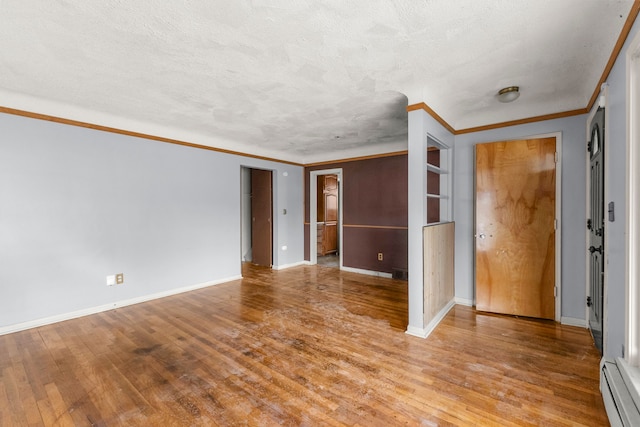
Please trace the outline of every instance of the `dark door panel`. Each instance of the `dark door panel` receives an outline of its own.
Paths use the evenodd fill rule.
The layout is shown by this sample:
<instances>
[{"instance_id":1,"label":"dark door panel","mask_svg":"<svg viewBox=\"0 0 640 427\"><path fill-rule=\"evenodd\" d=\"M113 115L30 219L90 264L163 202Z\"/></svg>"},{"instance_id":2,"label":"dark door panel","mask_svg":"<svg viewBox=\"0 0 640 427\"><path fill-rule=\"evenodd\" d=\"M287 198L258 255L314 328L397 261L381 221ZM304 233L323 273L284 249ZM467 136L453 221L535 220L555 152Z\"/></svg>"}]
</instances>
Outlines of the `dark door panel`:
<instances>
[{"instance_id":1,"label":"dark door panel","mask_svg":"<svg viewBox=\"0 0 640 427\"><path fill-rule=\"evenodd\" d=\"M596 346L602 354L603 348L603 315L604 283L604 229L605 225L604 176L604 108L599 108L590 125L590 138L588 142L588 150L590 158L590 177L589 181L590 207L589 217L587 223L587 227L589 231L588 249L589 253L589 294L587 298L587 304L589 308L589 326Z\"/></svg>"}]
</instances>

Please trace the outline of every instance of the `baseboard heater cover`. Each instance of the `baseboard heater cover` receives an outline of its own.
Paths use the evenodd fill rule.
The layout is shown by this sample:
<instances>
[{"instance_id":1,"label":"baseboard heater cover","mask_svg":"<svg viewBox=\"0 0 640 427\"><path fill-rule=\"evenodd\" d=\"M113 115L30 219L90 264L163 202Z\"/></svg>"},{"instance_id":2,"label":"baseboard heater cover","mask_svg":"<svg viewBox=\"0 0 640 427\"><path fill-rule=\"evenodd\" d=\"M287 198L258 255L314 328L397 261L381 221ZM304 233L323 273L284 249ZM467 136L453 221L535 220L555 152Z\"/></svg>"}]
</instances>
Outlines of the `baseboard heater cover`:
<instances>
[{"instance_id":1,"label":"baseboard heater cover","mask_svg":"<svg viewBox=\"0 0 640 427\"><path fill-rule=\"evenodd\" d=\"M602 365L601 376L601 390L605 406L610 423L612 427L621 426L628 427L640 426L640 413L629 390L628 385L624 378L617 363L612 360L605 360Z\"/></svg>"}]
</instances>

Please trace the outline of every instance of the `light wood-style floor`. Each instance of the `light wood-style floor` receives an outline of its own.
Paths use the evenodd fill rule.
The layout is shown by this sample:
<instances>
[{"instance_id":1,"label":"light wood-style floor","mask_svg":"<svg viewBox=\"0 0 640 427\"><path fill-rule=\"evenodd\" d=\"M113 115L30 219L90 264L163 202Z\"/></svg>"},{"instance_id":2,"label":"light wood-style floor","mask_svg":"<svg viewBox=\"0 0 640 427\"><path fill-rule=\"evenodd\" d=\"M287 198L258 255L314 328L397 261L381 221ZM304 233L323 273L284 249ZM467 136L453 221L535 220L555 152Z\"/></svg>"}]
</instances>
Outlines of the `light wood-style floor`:
<instances>
[{"instance_id":1,"label":"light wood-style floor","mask_svg":"<svg viewBox=\"0 0 640 427\"><path fill-rule=\"evenodd\" d=\"M407 320L407 282L364 276L316 266L306 266L277 271L244 266L245 279L213 287L0 337L0 426L44 425L79 426L113 426L352 425L367 426L424 425L431 426L608 425L598 386L599 357L586 330L545 321L481 314L468 307L456 306L427 340L405 335Z\"/></svg>"}]
</instances>

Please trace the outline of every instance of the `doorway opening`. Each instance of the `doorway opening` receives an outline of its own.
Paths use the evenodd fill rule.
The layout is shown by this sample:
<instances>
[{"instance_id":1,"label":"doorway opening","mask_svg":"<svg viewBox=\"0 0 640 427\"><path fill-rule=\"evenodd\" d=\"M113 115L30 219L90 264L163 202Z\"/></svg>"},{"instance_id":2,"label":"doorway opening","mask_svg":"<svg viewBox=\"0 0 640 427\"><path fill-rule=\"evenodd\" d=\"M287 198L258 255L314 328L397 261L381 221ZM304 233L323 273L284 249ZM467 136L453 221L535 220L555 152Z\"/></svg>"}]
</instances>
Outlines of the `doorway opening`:
<instances>
[{"instance_id":1,"label":"doorway opening","mask_svg":"<svg viewBox=\"0 0 640 427\"><path fill-rule=\"evenodd\" d=\"M273 200L272 171L242 167L241 173L241 262L249 262L256 265L267 267L271 267L273 263Z\"/></svg>"},{"instance_id":2,"label":"doorway opening","mask_svg":"<svg viewBox=\"0 0 640 427\"><path fill-rule=\"evenodd\" d=\"M310 172L310 225L309 229L310 255L310 263L337 268L341 268L343 264L342 217L343 210L342 191L343 180L342 175L342 168L316 171Z\"/></svg>"}]
</instances>

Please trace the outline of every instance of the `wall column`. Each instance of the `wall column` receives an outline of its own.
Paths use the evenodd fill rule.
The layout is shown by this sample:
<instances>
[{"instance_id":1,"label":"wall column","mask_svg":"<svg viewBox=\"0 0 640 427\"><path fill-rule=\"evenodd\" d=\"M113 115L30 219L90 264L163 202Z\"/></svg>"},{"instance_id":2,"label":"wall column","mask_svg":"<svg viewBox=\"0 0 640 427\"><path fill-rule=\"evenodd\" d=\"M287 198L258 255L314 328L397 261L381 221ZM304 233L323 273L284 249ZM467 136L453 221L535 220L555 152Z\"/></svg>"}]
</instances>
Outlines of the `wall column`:
<instances>
[{"instance_id":1,"label":"wall column","mask_svg":"<svg viewBox=\"0 0 640 427\"><path fill-rule=\"evenodd\" d=\"M423 228L426 223L427 213L426 196L427 192L426 181L427 146L427 125L430 118L425 110L420 109L408 112L408 247L408 297L409 323L406 333L422 337L426 336L424 321L424 288L423 265L424 261L423 252Z\"/></svg>"}]
</instances>

